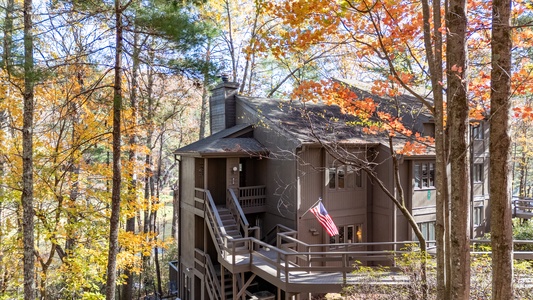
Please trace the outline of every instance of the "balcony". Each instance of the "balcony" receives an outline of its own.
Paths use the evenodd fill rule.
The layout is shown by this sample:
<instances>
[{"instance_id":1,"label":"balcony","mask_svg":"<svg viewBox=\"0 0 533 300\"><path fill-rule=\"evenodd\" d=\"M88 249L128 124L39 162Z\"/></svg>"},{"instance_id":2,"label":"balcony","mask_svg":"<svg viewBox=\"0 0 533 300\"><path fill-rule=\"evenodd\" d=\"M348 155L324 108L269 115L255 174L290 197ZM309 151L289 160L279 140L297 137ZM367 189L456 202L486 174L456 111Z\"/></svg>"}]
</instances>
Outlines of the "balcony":
<instances>
[{"instance_id":1,"label":"balcony","mask_svg":"<svg viewBox=\"0 0 533 300\"><path fill-rule=\"evenodd\" d=\"M238 197L239 203L242 209L245 214L266 212L266 186L250 186L248 187L240 187L238 190Z\"/></svg>"}]
</instances>

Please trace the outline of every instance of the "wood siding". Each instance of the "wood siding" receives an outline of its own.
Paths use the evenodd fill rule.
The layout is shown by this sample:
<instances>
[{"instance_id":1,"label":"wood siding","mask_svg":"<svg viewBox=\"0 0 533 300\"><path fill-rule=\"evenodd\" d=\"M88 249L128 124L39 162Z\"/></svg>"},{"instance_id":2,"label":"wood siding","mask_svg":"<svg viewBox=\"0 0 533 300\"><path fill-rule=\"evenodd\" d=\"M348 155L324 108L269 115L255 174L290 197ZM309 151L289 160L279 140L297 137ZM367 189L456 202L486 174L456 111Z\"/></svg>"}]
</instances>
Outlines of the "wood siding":
<instances>
[{"instance_id":1,"label":"wood siding","mask_svg":"<svg viewBox=\"0 0 533 300\"><path fill-rule=\"evenodd\" d=\"M262 184L266 185L266 211L263 216L259 217L263 232L267 232L279 224L295 229L297 220L296 215L297 206L296 202L297 197L296 150L299 144L298 142L281 133L279 129L264 125L263 121L258 119L258 113L245 106L237 105L238 124L245 123L258 124L254 129L254 138L270 150L270 157L260 164L260 169L253 172L261 172Z\"/></svg>"},{"instance_id":2,"label":"wood siding","mask_svg":"<svg viewBox=\"0 0 533 300\"><path fill-rule=\"evenodd\" d=\"M394 236L393 232L394 228L393 217L393 206L392 202L379 186L376 183L373 187L373 201L371 209L372 213L372 225L373 229L372 236L373 242L377 242L394 241ZM392 173L392 164L390 158L390 151L384 146L380 146L376 161L378 164L375 169L384 184L390 191L394 191L394 183Z\"/></svg>"},{"instance_id":3,"label":"wood siding","mask_svg":"<svg viewBox=\"0 0 533 300\"><path fill-rule=\"evenodd\" d=\"M181 164L180 195L181 195L180 204L181 215L180 213L179 227L180 241L184 241L179 246L181 250L180 264L186 268L192 268L194 265L194 248L196 244L204 245L202 240L200 244L199 238L203 236L203 227L198 228L197 217L195 214L196 210L194 206L195 176L195 163L196 159L192 157L182 157ZM191 230L183 230L183 228L191 228Z\"/></svg>"},{"instance_id":4,"label":"wood siding","mask_svg":"<svg viewBox=\"0 0 533 300\"><path fill-rule=\"evenodd\" d=\"M298 166L298 188L300 192L297 202L299 222L298 223L298 237L304 242L318 244L326 242L327 235L312 213L308 212L312 205L316 203L319 197L324 197L325 182L324 177L325 171L323 167L324 155L324 151L320 148L305 148L300 153L301 162ZM323 203L327 206L326 199ZM317 233L313 234L316 230Z\"/></svg>"}]
</instances>

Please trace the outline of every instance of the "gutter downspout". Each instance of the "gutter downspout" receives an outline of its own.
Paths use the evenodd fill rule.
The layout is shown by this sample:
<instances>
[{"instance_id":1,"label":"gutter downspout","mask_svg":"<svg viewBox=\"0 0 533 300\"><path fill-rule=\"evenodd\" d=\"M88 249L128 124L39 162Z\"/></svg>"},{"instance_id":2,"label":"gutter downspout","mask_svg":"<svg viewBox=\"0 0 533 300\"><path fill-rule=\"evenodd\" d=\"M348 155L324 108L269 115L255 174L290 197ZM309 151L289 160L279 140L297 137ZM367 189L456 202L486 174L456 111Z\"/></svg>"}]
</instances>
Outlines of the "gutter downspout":
<instances>
[{"instance_id":1,"label":"gutter downspout","mask_svg":"<svg viewBox=\"0 0 533 300\"><path fill-rule=\"evenodd\" d=\"M474 173L473 175L474 167L473 169L474 163L474 145L475 139L472 138L472 127L469 123L469 127L468 130L469 130L468 134L470 149L470 160L469 158L470 164L470 173L470 209L470 239L474 239L474 223L473 219L474 209ZM483 174L484 172L484 165L483 167ZM477 125L480 126L482 125Z\"/></svg>"},{"instance_id":2,"label":"gutter downspout","mask_svg":"<svg viewBox=\"0 0 533 300\"><path fill-rule=\"evenodd\" d=\"M181 186L180 187L182 172L182 167L181 160L175 154L175 160L178 164L178 206L177 204L178 210L178 217L176 234L178 235L178 267L179 269L177 283L178 289L178 293L180 298L184 298L182 293L184 291L182 279L183 278L182 273L181 257L182 255L181 240L182 236L180 230L181 232L181 205L182 201Z\"/></svg>"}]
</instances>

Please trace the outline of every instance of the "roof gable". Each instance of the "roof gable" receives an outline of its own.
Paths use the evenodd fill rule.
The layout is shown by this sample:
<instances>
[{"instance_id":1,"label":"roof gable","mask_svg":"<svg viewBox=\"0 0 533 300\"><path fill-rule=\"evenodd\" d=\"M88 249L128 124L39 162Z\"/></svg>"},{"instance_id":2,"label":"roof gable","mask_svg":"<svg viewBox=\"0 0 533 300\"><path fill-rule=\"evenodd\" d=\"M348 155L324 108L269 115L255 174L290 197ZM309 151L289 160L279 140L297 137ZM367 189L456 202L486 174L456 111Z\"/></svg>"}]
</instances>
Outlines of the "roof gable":
<instances>
[{"instance_id":1,"label":"roof gable","mask_svg":"<svg viewBox=\"0 0 533 300\"><path fill-rule=\"evenodd\" d=\"M253 129L251 124L240 124L218 132L212 135L193 143L176 150L174 154L188 156L222 156L226 157L231 156L264 156L268 155L268 151L263 145L253 138Z\"/></svg>"}]
</instances>

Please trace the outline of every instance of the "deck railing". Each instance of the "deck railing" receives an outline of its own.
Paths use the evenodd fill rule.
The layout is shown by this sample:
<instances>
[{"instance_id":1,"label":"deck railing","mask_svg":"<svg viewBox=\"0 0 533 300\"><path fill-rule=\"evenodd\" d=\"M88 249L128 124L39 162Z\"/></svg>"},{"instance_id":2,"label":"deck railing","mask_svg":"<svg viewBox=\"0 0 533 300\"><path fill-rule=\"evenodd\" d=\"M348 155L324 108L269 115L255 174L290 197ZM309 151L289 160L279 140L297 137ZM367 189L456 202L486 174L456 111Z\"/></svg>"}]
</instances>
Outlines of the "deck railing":
<instances>
[{"instance_id":1,"label":"deck railing","mask_svg":"<svg viewBox=\"0 0 533 300\"><path fill-rule=\"evenodd\" d=\"M301 278L302 272L315 274L326 273L341 273L344 284L354 269L355 263L363 259L376 260L382 261L387 259L392 260L396 255L409 252L407 251L326 251L313 251L314 248L319 249L329 244L317 245L308 245L310 251L295 251L291 249L281 249L252 238L251 242L252 246L256 243L256 247L268 251L250 251L250 265L253 265L260 261L264 264L268 265L275 270L276 275L282 282L291 283L297 278ZM325 262L337 262L334 264L321 264Z\"/></svg>"},{"instance_id":2,"label":"deck railing","mask_svg":"<svg viewBox=\"0 0 533 300\"><path fill-rule=\"evenodd\" d=\"M209 299L225 299L225 296L217 276L216 273L214 266L209 256L205 254L206 266L206 282L207 290L210 290L211 295L213 296Z\"/></svg>"},{"instance_id":3,"label":"deck railing","mask_svg":"<svg viewBox=\"0 0 533 300\"><path fill-rule=\"evenodd\" d=\"M210 190L206 190L197 188L195 190L195 206L200 206L199 203L201 203L204 209L204 218L206 221L208 229L210 232L213 239L214 244L216 248L217 252L223 255L223 248L227 247L227 241L229 237L226 232L219 214L214 201L209 191ZM224 247L220 246L221 243Z\"/></svg>"},{"instance_id":4,"label":"deck railing","mask_svg":"<svg viewBox=\"0 0 533 300\"><path fill-rule=\"evenodd\" d=\"M236 220L238 226L238 230L242 232L244 237L249 237L249 236L257 238L261 237L260 236L260 231L258 226L250 227L250 226L240 204L240 202L237 198L233 189L228 189L228 193L226 205Z\"/></svg>"},{"instance_id":5,"label":"deck railing","mask_svg":"<svg viewBox=\"0 0 533 300\"><path fill-rule=\"evenodd\" d=\"M224 259L231 265L243 264L243 257L249 257L246 263L249 270L259 261L273 268L278 279L283 282L289 283L303 272L308 273L341 273L344 284L354 269L355 262L382 262L386 261L393 262L395 256L410 252L419 247L417 241L363 243L327 244L308 244L297 239L297 232L281 225L275 228L276 235L276 244L272 245L253 237L247 237L236 239L228 238L225 231L209 191L205 191L204 201L209 202L204 205L206 216L209 220L209 229L214 236L214 240L220 240L224 242L219 245L215 242L217 249ZM533 252L523 251L515 251L513 256L517 259L533 259ZM513 241L517 244L529 244L533 245L533 241ZM490 241L478 240L472 240L472 243L490 243ZM366 250L379 247L382 250Z\"/></svg>"},{"instance_id":6,"label":"deck railing","mask_svg":"<svg viewBox=\"0 0 533 300\"><path fill-rule=\"evenodd\" d=\"M533 217L533 199L531 198L513 198L512 202L513 208L513 216L523 218L529 218Z\"/></svg>"},{"instance_id":7,"label":"deck railing","mask_svg":"<svg viewBox=\"0 0 533 300\"><path fill-rule=\"evenodd\" d=\"M231 242L227 244L229 256L233 258L231 263L236 264L235 257L245 255L249 255L249 264L250 268L260 262L267 265L275 270L276 277L281 281L288 283L295 282L294 278L300 280L302 272L317 274L324 273L341 273L344 284L351 275L356 262L367 261L391 261L399 255L412 252L412 250L390 250L366 251L362 250L338 251L319 251L319 249L325 249L331 244L307 244L299 242L300 245L304 245L308 248L303 251L297 251L290 249L282 249L253 238L244 238L237 242L243 243L248 245L248 249L233 246ZM417 241L404 241L400 242L346 244L347 248L354 246L358 247L373 246L387 246L393 249L404 249L408 247L416 246ZM533 252L523 251L514 251L514 259L533 259ZM533 241L513 241L516 243L524 243L533 244ZM473 254L490 254L490 252L486 252L472 251ZM326 262L337 262L334 264L322 264ZM251 249L259 249L267 251L255 251Z\"/></svg>"},{"instance_id":8,"label":"deck railing","mask_svg":"<svg viewBox=\"0 0 533 300\"><path fill-rule=\"evenodd\" d=\"M266 186L251 186L247 187L239 187L239 193L238 197L240 205L243 209L260 207L264 207L266 200Z\"/></svg>"}]
</instances>

